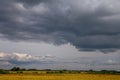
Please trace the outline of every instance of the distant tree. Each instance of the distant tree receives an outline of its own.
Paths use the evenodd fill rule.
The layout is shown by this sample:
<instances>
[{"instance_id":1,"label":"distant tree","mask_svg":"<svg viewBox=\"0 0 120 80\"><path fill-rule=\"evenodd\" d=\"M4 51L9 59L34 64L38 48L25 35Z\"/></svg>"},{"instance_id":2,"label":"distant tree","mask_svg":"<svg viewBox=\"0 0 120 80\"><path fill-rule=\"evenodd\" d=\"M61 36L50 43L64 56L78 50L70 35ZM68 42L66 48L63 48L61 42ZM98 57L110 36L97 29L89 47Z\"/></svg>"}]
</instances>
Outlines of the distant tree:
<instances>
[{"instance_id":1,"label":"distant tree","mask_svg":"<svg viewBox=\"0 0 120 80\"><path fill-rule=\"evenodd\" d=\"M13 71L20 71L20 68L18 67L14 67L10 70Z\"/></svg>"},{"instance_id":2,"label":"distant tree","mask_svg":"<svg viewBox=\"0 0 120 80\"><path fill-rule=\"evenodd\" d=\"M90 69L89 72L93 72L95 70Z\"/></svg>"},{"instance_id":3,"label":"distant tree","mask_svg":"<svg viewBox=\"0 0 120 80\"><path fill-rule=\"evenodd\" d=\"M26 71L26 69L25 68L21 68L20 71Z\"/></svg>"},{"instance_id":4,"label":"distant tree","mask_svg":"<svg viewBox=\"0 0 120 80\"><path fill-rule=\"evenodd\" d=\"M9 72L5 70L1 69L0 70L0 74L8 74Z\"/></svg>"},{"instance_id":5,"label":"distant tree","mask_svg":"<svg viewBox=\"0 0 120 80\"><path fill-rule=\"evenodd\" d=\"M37 71L37 69L28 69L28 71Z\"/></svg>"},{"instance_id":6,"label":"distant tree","mask_svg":"<svg viewBox=\"0 0 120 80\"><path fill-rule=\"evenodd\" d=\"M46 71L51 71L51 69L43 69Z\"/></svg>"},{"instance_id":7,"label":"distant tree","mask_svg":"<svg viewBox=\"0 0 120 80\"><path fill-rule=\"evenodd\" d=\"M65 72L65 71L60 70L59 73L61 73L61 74Z\"/></svg>"}]
</instances>

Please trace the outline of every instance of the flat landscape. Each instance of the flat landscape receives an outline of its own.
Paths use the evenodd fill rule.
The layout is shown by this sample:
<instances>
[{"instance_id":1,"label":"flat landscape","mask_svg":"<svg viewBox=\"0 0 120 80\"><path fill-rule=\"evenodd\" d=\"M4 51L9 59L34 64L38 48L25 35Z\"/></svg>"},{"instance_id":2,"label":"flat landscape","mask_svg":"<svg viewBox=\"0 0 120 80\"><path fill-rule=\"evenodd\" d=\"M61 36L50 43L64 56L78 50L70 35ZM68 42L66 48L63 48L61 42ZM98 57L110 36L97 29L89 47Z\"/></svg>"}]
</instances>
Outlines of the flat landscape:
<instances>
[{"instance_id":1,"label":"flat landscape","mask_svg":"<svg viewBox=\"0 0 120 80\"><path fill-rule=\"evenodd\" d=\"M0 80L120 80L120 75L105 74L1 74L0 76Z\"/></svg>"},{"instance_id":2,"label":"flat landscape","mask_svg":"<svg viewBox=\"0 0 120 80\"><path fill-rule=\"evenodd\" d=\"M0 80L120 80L120 0L0 0Z\"/></svg>"}]
</instances>

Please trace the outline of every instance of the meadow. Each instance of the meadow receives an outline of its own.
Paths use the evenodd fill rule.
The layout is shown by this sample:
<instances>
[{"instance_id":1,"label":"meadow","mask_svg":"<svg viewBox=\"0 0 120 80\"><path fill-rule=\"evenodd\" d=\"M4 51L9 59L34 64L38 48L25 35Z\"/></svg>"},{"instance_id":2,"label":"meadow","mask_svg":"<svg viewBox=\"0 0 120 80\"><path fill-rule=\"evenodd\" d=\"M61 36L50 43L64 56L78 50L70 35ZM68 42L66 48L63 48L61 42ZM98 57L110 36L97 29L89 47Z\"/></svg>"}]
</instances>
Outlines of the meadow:
<instances>
[{"instance_id":1,"label":"meadow","mask_svg":"<svg viewBox=\"0 0 120 80\"><path fill-rule=\"evenodd\" d=\"M1 74L0 76L0 80L120 80L120 75L105 74Z\"/></svg>"},{"instance_id":2,"label":"meadow","mask_svg":"<svg viewBox=\"0 0 120 80\"><path fill-rule=\"evenodd\" d=\"M66 70L33 70L35 69L30 70L20 69L15 68L11 70L0 70L0 80L120 80L120 72L118 71L108 71L104 70L100 71L95 71L91 70L87 71Z\"/></svg>"}]
</instances>

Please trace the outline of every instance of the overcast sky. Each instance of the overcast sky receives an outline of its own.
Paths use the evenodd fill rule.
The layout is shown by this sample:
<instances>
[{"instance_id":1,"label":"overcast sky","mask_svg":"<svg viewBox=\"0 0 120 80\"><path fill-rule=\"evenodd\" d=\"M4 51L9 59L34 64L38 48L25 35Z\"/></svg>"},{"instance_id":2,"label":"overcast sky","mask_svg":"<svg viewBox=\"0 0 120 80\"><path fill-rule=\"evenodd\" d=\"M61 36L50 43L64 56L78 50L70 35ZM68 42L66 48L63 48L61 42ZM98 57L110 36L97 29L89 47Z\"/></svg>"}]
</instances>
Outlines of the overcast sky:
<instances>
[{"instance_id":1,"label":"overcast sky","mask_svg":"<svg viewBox=\"0 0 120 80\"><path fill-rule=\"evenodd\" d=\"M16 66L27 68L50 69L91 69L100 70L104 69L111 70L120 70L120 8L120 0L1 0L0 5L0 68L10 68Z\"/></svg>"}]
</instances>

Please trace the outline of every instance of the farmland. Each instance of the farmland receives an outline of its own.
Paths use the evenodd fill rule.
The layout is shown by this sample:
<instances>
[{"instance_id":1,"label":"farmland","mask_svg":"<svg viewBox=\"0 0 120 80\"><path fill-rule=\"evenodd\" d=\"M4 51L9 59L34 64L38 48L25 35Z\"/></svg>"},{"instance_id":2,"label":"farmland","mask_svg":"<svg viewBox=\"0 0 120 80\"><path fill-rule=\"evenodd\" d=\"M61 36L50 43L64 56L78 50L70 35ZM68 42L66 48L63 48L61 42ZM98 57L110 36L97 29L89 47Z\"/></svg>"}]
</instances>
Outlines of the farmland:
<instances>
[{"instance_id":1,"label":"farmland","mask_svg":"<svg viewBox=\"0 0 120 80\"><path fill-rule=\"evenodd\" d=\"M46 70L42 70L28 69L28 70L26 69L14 68L10 70L0 70L0 80L120 80L120 72L118 71L109 71L105 70L99 71L95 71L91 70L87 71L71 70L48 70L50 69Z\"/></svg>"},{"instance_id":2,"label":"farmland","mask_svg":"<svg viewBox=\"0 0 120 80\"><path fill-rule=\"evenodd\" d=\"M120 76L118 75L104 74L1 74L0 76L0 80L120 80Z\"/></svg>"}]
</instances>

